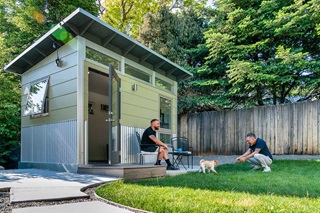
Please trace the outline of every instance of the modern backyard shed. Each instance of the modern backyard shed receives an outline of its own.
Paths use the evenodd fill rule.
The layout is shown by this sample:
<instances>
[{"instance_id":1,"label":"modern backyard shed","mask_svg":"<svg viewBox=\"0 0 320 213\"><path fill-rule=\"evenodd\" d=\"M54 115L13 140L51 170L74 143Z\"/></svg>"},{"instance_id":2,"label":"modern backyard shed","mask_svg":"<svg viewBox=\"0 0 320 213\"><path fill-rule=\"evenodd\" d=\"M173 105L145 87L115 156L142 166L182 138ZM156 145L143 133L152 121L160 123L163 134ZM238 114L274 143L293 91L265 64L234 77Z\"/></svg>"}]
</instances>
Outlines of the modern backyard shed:
<instances>
[{"instance_id":1,"label":"modern backyard shed","mask_svg":"<svg viewBox=\"0 0 320 213\"><path fill-rule=\"evenodd\" d=\"M142 133L145 128L149 126L150 119L157 118L161 121L161 128L157 134L162 140L169 143L171 137L177 135L177 81L193 76L189 72L133 39L111 27L98 18L79 8L50 30L5 67L6 71L22 75L21 115L21 157L20 168L38 168L62 171L77 172L80 165L88 165L102 162L111 165L137 164L137 155L134 140L136 140L135 131Z\"/></svg>"}]
</instances>

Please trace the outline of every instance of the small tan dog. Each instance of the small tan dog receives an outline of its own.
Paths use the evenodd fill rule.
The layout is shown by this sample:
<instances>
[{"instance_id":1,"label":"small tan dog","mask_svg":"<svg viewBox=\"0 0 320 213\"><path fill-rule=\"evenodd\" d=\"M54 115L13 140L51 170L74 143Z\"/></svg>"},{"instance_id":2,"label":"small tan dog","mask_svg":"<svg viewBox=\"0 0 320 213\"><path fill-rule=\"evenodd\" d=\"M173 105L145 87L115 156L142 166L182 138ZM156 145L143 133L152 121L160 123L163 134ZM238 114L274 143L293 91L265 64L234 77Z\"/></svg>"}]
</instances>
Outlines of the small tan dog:
<instances>
[{"instance_id":1,"label":"small tan dog","mask_svg":"<svg viewBox=\"0 0 320 213\"><path fill-rule=\"evenodd\" d=\"M217 174L218 174L215 169L214 167L218 165L218 160L214 160L210 161L202 159L201 161L200 159L200 167L199 172L207 173L206 172L206 168L208 169L208 173L210 173L210 170Z\"/></svg>"}]
</instances>

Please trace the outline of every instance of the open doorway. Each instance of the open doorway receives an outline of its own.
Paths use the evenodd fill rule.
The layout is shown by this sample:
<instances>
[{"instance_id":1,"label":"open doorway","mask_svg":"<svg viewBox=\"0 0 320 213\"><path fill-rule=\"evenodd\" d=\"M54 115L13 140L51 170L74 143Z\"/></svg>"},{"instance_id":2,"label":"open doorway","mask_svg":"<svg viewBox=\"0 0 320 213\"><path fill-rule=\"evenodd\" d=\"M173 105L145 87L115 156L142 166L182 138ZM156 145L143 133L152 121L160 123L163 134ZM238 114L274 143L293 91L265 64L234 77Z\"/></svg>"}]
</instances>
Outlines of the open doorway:
<instances>
[{"instance_id":1,"label":"open doorway","mask_svg":"<svg viewBox=\"0 0 320 213\"><path fill-rule=\"evenodd\" d=\"M107 118L108 118L108 110L109 106L108 99L108 74L99 71L91 68L89 68L88 77L88 157L89 163L108 163L108 139L109 135Z\"/></svg>"}]
</instances>

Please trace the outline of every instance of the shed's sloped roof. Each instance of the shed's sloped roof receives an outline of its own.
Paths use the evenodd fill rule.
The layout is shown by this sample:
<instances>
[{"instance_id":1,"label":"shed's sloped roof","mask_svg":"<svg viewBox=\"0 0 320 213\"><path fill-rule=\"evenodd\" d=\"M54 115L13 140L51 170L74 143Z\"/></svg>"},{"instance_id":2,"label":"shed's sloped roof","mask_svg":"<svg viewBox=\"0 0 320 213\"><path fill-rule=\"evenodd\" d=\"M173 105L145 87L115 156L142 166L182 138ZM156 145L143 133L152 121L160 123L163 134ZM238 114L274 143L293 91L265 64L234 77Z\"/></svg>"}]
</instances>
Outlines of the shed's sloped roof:
<instances>
[{"instance_id":1,"label":"shed's sloped roof","mask_svg":"<svg viewBox=\"0 0 320 213\"><path fill-rule=\"evenodd\" d=\"M18 56L8 64L5 68L6 71L22 74L51 54L58 48L64 45L64 42L56 39L54 33L62 27L68 31L73 37L80 36L85 38L95 43L113 51L155 71L163 73L168 77L177 81L192 76L192 74L186 70L147 47L121 32L117 30L91 14L80 8L79 8L54 27ZM55 43L57 47L53 48L53 43Z\"/></svg>"}]
</instances>

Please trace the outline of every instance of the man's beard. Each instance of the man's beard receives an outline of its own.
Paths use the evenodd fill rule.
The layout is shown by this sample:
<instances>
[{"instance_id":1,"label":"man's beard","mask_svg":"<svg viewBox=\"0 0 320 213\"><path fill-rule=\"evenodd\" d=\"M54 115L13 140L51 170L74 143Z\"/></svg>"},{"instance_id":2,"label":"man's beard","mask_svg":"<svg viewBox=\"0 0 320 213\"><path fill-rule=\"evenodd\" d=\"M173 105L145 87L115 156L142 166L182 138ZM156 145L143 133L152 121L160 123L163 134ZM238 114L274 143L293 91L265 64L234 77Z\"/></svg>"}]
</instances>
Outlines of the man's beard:
<instances>
[{"instance_id":1,"label":"man's beard","mask_svg":"<svg viewBox=\"0 0 320 213\"><path fill-rule=\"evenodd\" d=\"M159 130L159 127L154 127L155 130Z\"/></svg>"}]
</instances>

